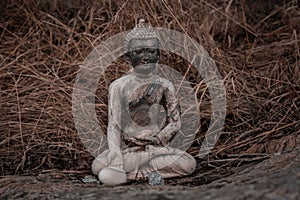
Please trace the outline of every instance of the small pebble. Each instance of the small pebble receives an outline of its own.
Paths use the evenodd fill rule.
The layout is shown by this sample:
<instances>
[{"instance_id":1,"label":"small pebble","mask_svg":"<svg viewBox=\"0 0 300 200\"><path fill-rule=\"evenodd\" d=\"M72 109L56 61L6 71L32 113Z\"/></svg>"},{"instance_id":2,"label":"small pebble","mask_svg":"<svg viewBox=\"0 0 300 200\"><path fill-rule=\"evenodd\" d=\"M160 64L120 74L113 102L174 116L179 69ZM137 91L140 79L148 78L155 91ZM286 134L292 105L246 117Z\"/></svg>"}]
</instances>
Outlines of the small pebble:
<instances>
[{"instance_id":1,"label":"small pebble","mask_svg":"<svg viewBox=\"0 0 300 200\"><path fill-rule=\"evenodd\" d=\"M154 171L152 172L150 172L149 175L149 179L148 181L150 185L156 186L160 185L164 185L164 180L158 172Z\"/></svg>"},{"instance_id":2,"label":"small pebble","mask_svg":"<svg viewBox=\"0 0 300 200\"><path fill-rule=\"evenodd\" d=\"M84 183L99 183L101 182L94 177L95 176L88 175L86 176L82 179L83 184Z\"/></svg>"}]
</instances>

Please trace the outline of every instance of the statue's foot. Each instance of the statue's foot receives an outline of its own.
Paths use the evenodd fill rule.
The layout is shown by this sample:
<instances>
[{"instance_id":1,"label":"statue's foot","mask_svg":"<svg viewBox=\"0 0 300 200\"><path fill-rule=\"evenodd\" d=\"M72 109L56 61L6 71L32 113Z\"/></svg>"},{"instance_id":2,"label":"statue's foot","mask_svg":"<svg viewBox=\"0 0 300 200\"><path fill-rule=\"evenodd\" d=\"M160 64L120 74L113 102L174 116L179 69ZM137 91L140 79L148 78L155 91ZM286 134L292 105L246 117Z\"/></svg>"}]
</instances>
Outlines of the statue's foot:
<instances>
[{"instance_id":1,"label":"statue's foot","mask_svg":"<svg viewBox=\"0 0 300 200\"><path fill-rule=\"evenodd\" d=\"M111 166L110 167L106 167L102 169L99 173L98 177L100 181L101 182L106 185L119 185L127 182L127 174L123 169Z\"/></svg>"}]
</instances>

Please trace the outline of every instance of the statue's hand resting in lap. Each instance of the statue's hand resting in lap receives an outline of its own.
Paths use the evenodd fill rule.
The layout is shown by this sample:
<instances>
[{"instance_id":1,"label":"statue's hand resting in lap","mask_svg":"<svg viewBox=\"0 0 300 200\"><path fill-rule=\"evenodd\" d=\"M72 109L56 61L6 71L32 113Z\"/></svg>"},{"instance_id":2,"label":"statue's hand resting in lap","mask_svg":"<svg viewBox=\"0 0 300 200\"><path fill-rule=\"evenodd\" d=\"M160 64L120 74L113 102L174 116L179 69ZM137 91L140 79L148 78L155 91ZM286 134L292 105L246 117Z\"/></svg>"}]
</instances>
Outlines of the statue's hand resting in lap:
<instances>
[{"instance_id":1,"label":"statue's hand resting in lap","mask_svg":"<svg viewBox=\"0 0 300 200\"><path fill-rule=\"evenodd\" d=\"M162 144L160 140L156 135L155 133L154 133L150 130L144 130L135 136L131 136L127 135L126 140L131 142L135 144L140 146L149 145L160 145Z\"/></svg>"},{"instance_id":2,"label":"statue's hand resting in lap","mask_svg":"<svg viewBox=\"0 0 300 200\"><path fill-rule=\"evenodd\" d=\"M145 143L143 144L154 145L161 145L161 142L158 137L154 135L155 136L149 136L144 138L138 139L136 140L139 141Z\"/></svg>"}]
</instances>

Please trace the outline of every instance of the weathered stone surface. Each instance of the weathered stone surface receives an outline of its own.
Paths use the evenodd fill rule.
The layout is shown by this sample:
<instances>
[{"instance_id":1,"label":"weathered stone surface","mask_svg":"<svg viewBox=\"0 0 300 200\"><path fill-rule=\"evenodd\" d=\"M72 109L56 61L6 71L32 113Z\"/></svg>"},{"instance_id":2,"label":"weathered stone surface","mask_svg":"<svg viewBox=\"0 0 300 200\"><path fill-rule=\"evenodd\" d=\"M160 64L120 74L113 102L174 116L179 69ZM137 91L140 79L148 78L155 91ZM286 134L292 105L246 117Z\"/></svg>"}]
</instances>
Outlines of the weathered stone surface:
<instances>
[{"instance_id":1,"label":"weathered stone surface","mask_svg":"<svg viewBox=\"0 0 300 200\"><path fill-rule=\"evenodd\" d=\"M271 158L251 167L230 176L220 179L208 184L195 187L179 186L151 186L147 183L130 183L115 187L109 187L94 183L79 183L67 178L63 179L49 179L42 181L33 176L11 176L3 177L0 181L0 199L32 199L36 198L43 199L118 199L157 199L199 199L203 200L214 199L275 199L300 199L300 153L298 149L290 152L278 155L271 156Z\"/></svg>"}]
</instances>

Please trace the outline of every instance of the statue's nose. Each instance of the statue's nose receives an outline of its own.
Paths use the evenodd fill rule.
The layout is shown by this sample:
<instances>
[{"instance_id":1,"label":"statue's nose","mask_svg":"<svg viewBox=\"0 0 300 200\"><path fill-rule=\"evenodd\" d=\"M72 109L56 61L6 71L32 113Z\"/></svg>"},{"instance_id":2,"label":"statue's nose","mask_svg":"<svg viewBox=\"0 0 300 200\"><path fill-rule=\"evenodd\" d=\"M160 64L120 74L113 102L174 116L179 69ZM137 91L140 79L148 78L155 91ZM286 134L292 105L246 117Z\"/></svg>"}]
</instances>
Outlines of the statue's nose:
<instances>
[{"instance_id":1,"label":"statue's nose","mask_svg":"<svg viewBox=\"0 0 300 200\"><path fill-rule=\"evenodd\" d=\"M143 55L143 60L145 61L149 61L149 56L147 52L144 52Z\"/></svg>"}]
</instances>

